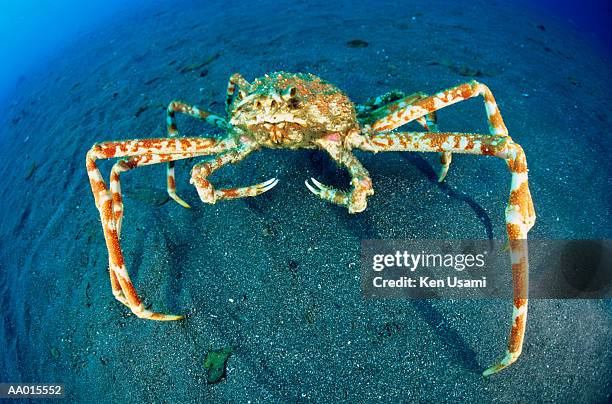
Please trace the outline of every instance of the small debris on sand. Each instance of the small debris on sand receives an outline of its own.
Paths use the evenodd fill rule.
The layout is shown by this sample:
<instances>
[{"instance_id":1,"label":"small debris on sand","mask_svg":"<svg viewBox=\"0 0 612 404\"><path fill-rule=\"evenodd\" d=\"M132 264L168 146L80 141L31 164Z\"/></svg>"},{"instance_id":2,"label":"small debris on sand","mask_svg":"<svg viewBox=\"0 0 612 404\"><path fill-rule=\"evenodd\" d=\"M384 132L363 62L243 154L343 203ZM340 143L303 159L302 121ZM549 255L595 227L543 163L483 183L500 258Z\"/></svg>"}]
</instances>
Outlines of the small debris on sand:
<instances>
[{"instance_id":1,"label":"small debris on sand","mask_svg":"<svg viewBox=\"0 0 612 404\"><path fill-rule=\"evenodd\" d=\"M186 73L199 69L209 64L220 57L222 53L218 52L217 52L201 62L188 65L185 66L178 71L182 74Z\"/></svg>"},{"instance_id":2,"label":"small debris on sand","mask_svg":"<svg viewBox=\"0 0 612 404\"><path fill-rule=\"evenodd\" d=\"M150 107L147 105L143 105L134 113L134 117L138 117L145 111Z\"/></svg>"},{"instance_id":3,"label":"small debris on sand","mask_svg":"<svg viewBox=\"0 0 612 404\"><path fill-rule=\"evenodd\" d=\"M369 43L365 41L359 39L355 39L347 42L347 46L351 48L364 48L369 46Z\"/></svg>"},{"instance_id":4,"label":"small debris on sand","mask_svg":"<svg viewBox=\"0 0 612 404\"><path fill-rule=\"evenodd\" d=\"M446 59L439 60L435 60L428 63L428 65L440 65L448 67L451 71L464 77L480 77L485 75L490 76L490 74L486 74L479 69L475 68L462 64L455 63Z\"/></svg>"},{"instance_id":5,"label":"small debris on sand","mask_svg":"<svg viewBox=\"0 0 612 404\"><path fill-rule=\"evenodd\" d=\"M150 85L162 79L161 77L154 77L148 80L143 83L145 85Z\"/></svg>"},{"instance_id":6,"label":"small debris on sand","mask_svg":"<svg viewBox=\"0 0 612 404\"><path fill-rule=\"evenodd\" d=\"M31 178L35 172L38 167L36 162L35 161L31 163L28 169L24 178L27 180Z\"/></svg>"}]
</instances>

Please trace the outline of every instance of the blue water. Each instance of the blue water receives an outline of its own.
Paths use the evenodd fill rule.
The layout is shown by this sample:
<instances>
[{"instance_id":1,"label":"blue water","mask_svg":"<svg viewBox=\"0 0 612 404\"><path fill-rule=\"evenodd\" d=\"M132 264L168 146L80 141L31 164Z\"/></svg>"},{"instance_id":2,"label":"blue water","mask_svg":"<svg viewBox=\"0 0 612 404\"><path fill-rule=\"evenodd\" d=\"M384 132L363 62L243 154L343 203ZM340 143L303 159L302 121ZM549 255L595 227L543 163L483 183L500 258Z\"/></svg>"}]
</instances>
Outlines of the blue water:
<instances>
[{"instance_id":1,"label":"blue water","mask_svg":"<svg viewBox=\"0 0 612 404\"><path fill-rule=\"evenodd\" d=\"M18 79L34 70L43 68L51 56L57 55L59 51L87 33L97 30L113 19L136 12L145 13L150 9L155 8L156 1L136 0L127 2L121 0L89 1L77 0L25 0L23 1L9 1L2 5L0 16L0 49L5 57L0 65L0 94L5 94L13 90ZM612 3L605 0L539 0L528 2L527 6L535 8L545 16L554 16L582 31L586 37L591 38L608 52L612 51ZM525 7L518 1L517 7ZM378 1L372 1L374 6ZM408 8L411 2L406 2Z\"/></svg>"},{"instance_id":2,"label":"blue water","mask_svg":"<svg viewBox=\"0 0 612 404\"><path fill-rule=\"evenodd\" d=\"M608 51L612 50L612 2L604 0L588 0L584 1L568 0L538 0L529 3L544 14L553 15L561 19L583 31L586 37L591 38L597 43Z\"/></svg>"},{"instance_id":3,"label":"blue water","mask_svg":"<svg viewBox=\"0 0 612 404\"><path fill-rule=\"evenodd\" d=\"M146 11L154 2L139 0L130 1L112 0L99 1L65 0L54 1L44 0L4 1L0 15L0 46L3 56L0 66L0 94L4 95L13 90L18 80L34 71L45 69L51 58L57 56L63 49L89 33L128 13L140 10Z\"/></svg>"}]
</instances>

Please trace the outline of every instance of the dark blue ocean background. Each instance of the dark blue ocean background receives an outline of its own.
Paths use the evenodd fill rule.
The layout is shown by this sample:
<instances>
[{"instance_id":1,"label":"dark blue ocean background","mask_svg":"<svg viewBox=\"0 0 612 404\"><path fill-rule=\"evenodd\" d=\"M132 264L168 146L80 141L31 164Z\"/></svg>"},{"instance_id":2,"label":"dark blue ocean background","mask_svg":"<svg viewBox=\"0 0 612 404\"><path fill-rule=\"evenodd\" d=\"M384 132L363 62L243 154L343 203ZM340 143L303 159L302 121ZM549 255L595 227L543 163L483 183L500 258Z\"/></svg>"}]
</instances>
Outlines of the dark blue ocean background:
<instances>
[{"instance_id":1,"label":"dark blue ocean background","mask_svg":"<svg viewBox=\"0 0 612 404\"><path fill-rule=\"evenodd\" d=\"M3 98L12 96L18 82L23 80L32 73L47 70L53 58L61 56L61 52L85 34L100 29L125 13L130 13L137 7L141 7L149 3L144 1L126 2L115 0L101 2L69 0L51 1L28 0L19 2L3 2L0 17L0 44L4 55L0 70L0 92Z\"/></svg>"},{"instance_id":2,"label":"dark blue ocean background","mask_svg":"<svg viewBox=\"0 0 612 404\"><path fill-rule=\"evenodd\" d=\"M455 156L445 183L437 183L434 156L416 153L357 154L372 175L376 192L364 213L355 216L315 198L302 184L309 177L345 189L350 177L319 151L263 150L211 177L219 187L245 185L277 176L280 185L258 198L204 205L189 182L190 161L177 163L177 190L194 208L187 210L167 200L163 167L144 167L122 176L126 212L122 241L129 272L149 308L188 315L186 321L162 324L138 319L112 297L107 270L107 251L85 171L85 153L97 141L165 136L165 108L173 98L222 114L227 78L238 71L248 80L278 70L313 73L337 85L357 103L394 89L432 93L476 78L491 87L513 139L524 147L530 167L530 185L538 217L529 237L544 239L611 239L612 176L611 147L612 7L609 1L339 1L220 1L4 1L0 14L0 199L0 382L64 382L69 402L303 402L308 401L389 402L610 402L612 395L612 306L609 300L531 300L524 352L516 365L486 380L480 373L504 353L512 307L507 300L373 300L362 298L359 280L360 239L505 239L504 213L510 181L504 163L489 157ZM439 112L441 130L487 131L481 100L471 100ZM208 385L204 359L208 351L232 346L224 380ZM183 135L221 135L205 124L180 117L178 124ZM103 161L101 169L107 176L111 165Z\"/></svg>"},{"instance_id":3,"label":"dark blue ocean background","mask_svg":"<svg viewBox=\"0 0 612 404\"><path fill-rule=\"evenodd\" d=\"M72 0L46 1L42 0L26 0L17 2L7 2L2 5L0 16L0 43L5 57L0 67L0 94L10 97L19 79L24 80L27 75L47 67L51 58L60 57L61 51L72 45L85 35L112 26L113 21L134 13L144 15L159 7L160 1L150 1L138 0L127 2L119 0L92 1ZM612 31L609 26L612 19L612 3L604 0L539 0L526 2L513 1L505 2L519 8L527 7L539 13L543 18L552 17L580 32L587 40L591 40L604 52L612 52ZM245 9L253 7L258 3L244 3ZM486 15L479 13L474 17L486 19ZM410 2L404 2L405 6L410 8ZM379 2L373 1L372 7Z\"/></svg>"}]
</instances>

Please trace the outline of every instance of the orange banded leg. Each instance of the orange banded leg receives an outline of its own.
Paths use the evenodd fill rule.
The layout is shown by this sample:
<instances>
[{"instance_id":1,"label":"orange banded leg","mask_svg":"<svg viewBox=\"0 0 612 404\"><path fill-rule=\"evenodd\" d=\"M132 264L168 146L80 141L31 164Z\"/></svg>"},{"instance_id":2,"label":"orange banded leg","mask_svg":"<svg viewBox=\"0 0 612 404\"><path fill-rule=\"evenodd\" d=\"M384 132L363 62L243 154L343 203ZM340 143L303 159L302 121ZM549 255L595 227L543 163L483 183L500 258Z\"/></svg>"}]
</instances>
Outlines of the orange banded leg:
<instances>
[{"instance_id":1,"label":"orange banded leg","mask_svg":"<svg viewBox=\"0 0 612 404\"><path fill-rule=\"evenodd\" d=\"M452 159L452 152L440 152L439 155L440 161L440 169L438 173L438 182L442 182L446 176L448 172ZM427 130L433 132L439 132L437 122L437 113L434 111L422 117L415 119L420 124Z\"/></svg>"},{"instance_id":2,"label":"orange banded leg","mask_svg":"<svg viewBox=\"0 0 612 404\"><path fill-rule=\"evenodd\" d=\"M110 180L110 190L112 195L113 205L113 210L118 239L120 240L121 228L123 213L123 202L119 174L137 167L157 163L155 159L149 158L152 156L141 155L120 160L112 166ZM115 298L128 307L130 306L125 297L115 271L109 270L112 290ZM160 159L167 160L172 158L181 159L194 157L201 154L189 153L180 154L164 155L159 155ZM113 267L109 255L109 268Z\"/></svg>"},{"instance_id":3,"label":"orange banded leg","mask_svg":"<svg viewBox=\"0 0 612 404\"><path fill-rule=\"evenodd\" d=\"M126 268L122 251L120 246L118 224L123 213L123 208L115 209L115 203L122 204L118 174L121 169L136 166L166 162L174 160L221 152L235 146L234 142L207 138L183 138L181 139L148 139L119 142L107 142L94 145L87 154L86 163L89 178L96 205L100 214L104 235L109 256L109 268L111 284L115 298L130 308L133 313L139 317L148 319L165 321L182 319L180 316L153 312L145 308L132 283ZM114 171L111 181L117 182L113 191L108 189L96 164L96 160L114 157L130 157L123 165L119 165Z\"/></svg>"},{"instance_id":4,"label":"orange banded leg","mask_svg":"<svg viewBox=\"0 0 612 404\"><path fill-rule=\"evenodd\" d=\"M228 85L226 93L226 112L229 113L229 107L231 104L234 95L236 91L237 87L241 89L239 92L238 96L240 99L245 98L246 94L245 90L251 85L238 73L234 73L228 81Z\"/></svg>"},{"instance_id":5,"label":"orange banded leg","mask_svg":"<svg viewBox=\"0 0 612 404\"><path fill-rule=\"evenodd\" d=\"M348 208L349 213L358 213L363 211L367 206L367 197L374 194L371 179L368 172L350 150L345 149L341 143L337 142L335 136L333 135L325 139L319 141L318 143L324 150L328 152L332 159L348 170L351 177L352 190L349 192L338 190L332 187L322 184L314 178L310 178L314 185L311 185L307 180L305 183L306 187L315 195L324 200Z\"/></svg>"},{"instance_id":6,"label":"orange banded leg","mask_svg":"<svg viewBox=\"0 0 612 404\"><path fill-rule=\"evenodd\" d=\"M113 199L113 210L116 223L118 235L120 239L120 233L123 215L123 206L119 174L140 166L148 165L158 163L157 159L172 162L179 159L191 158L202 155L197 153L182 153L178 154L158 155L156 159L152 159L151 156L143 155L135 156L117 161L112 168L110 178L110 188Z\"/></svg>"},{"instance_id":7,"label":"orange banded leg","mask_svg":"<svg viewBox=\"0 0 612 404\"><path fill-rule=\"evenodd\" d=\"M172 199L180 205L186 208L190 208L190 205L177 195L176 190L175 168L175 164L173 161L167 163L166 169L167 185L167 192L171 199Z\"/></svg>"},{"instance_id":8,"label":"orange banded leg","mask_svg":"<svg viewBox=\"0 0 612 404\"><path fill-rule=\"evenodd\" d=\"M376 120L373 116L389 114L391 108L386 108L387 105L396 101L400 100L404 105L408 106L413 104L417 101L427 98L427 93L419 92L407 96L400 91L395 90L372 99L368 100L364 105L357 105L356 107L358 118L362 124L367 125ZM415 119L426 131L438 132L437 119L437 115L435 110L425 115ZM440 169L438 173L438 181L442 182L447 175L452 158L451 152L442 152L440 155ZM376 110L383 109L380 111Z\"/></svg>"},{"instance_id":9,"label":"orange banded leg","mask_svg":"<svg viewBox=\"0 0 612 404\"><path fill-rule=\"evenodd\" d=\"M512 269L514 300L512 322L507 351L503 359L497 364L485 370L482 375L488 376L505 368L516 361L522 350L526 324L528 301L527 297L528 285L528 265L527 234L535 222L535 213L528 185L528 172L526 158L522 148L508 136L502 135L497 136L459 133L436 133L403 132L399 133L383 133L372 135L367 141L363 141L356 146L363 150L375 152L386 151L405 151L465 153L496 156L505 160L511 173L511 185L509 200L505 212L506 225L509 241Z\"/></svg>"},{"instance_id":10,"label":"orange banded leg","mask_svg":"<svg viewBox=\"0 0 612 404\"><path fill-rule=\"evenodd\" d=\"M491 92L487 86L476 81L471 81L466 83L415 101L409 98L398 100L379 109L374 112L372 118L371 129L375 131L387 131L395 129L411 121L448 106L464 100L478 96L483 96L489 127L491 134L498 135L507 136L508 132L494 98Z\"/></svg>"},{"instance_id":11,"label":"orange banded leg","mask_svg":"<svg viewBox=\"0 0 612 404\"><path fill-rule=\"evenodd\" d=\"M196 106L189 105L180 101L174 100L167 106L167 130L170 137L174 137L179 135L175 115L178 112L200 120L204 120L211 125L224 129L228 127L226 120L218 116L206 111L200 109ZM191 207L181 198L176 194L175 167L175 163L172 161L167 164L167 193L171 198L185 208Z\"/></svg>"},{"instance_id":12,"label":"orange banded leg","mask_svg":"<svg viewBox=\"0 0 612 404\"><path fill-rule=\"evenodd\" d=\"M277 185L278 181L275 177L264 182L240 188L215 189L208 179L208 176L221 167L230 163L236 163L242 160L258 147L254 144L244 144L239 147L221 154L215 158L196 164L192 169L190 183L194 185L202 201L206 203L213 204L220 200L227 199L234 199L246 197L253 197L268 191Z\"/></svg>"},{"instance_id":13,"label":"orange banded leg","mask_svg":"<svg viewBox=\"0 0 612 404\"><path fill-rule=\"evenodd\" d=\"M179 136L175 115L178 112L189 116L196 119L203 120L212 125L223 129L227 129L227 123L225 119L206 111L200 109L196 106L189 105L180 101L174 100L168 105L167 112L167 130L170 137ZM174 160L167 164L167 191L169 196L183 207L190 208L190 206L181 198L176 193L175 168Z\"/></svg>"}]
</instances>

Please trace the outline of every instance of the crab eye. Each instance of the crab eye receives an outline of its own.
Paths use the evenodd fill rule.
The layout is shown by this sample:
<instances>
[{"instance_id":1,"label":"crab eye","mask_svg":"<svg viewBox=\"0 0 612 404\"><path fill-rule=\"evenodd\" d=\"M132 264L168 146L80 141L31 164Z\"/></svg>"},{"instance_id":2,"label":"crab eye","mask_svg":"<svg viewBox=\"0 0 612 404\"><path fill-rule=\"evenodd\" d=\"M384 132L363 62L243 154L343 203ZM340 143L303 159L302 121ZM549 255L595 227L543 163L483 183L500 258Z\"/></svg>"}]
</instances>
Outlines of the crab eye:
<instances>
[{"instance_id":1,"label":"crab eye","mask_svg":"<svg viewBox=\"0 0 612 404\"><path fill-rule=\"evenodd\" d=\"M274 100L272 100L270 104L271 108L276 108L277 106L277 102Z\"/></svg>"},{"instance_id":2,"label":"crab eye","mask_svg":"<svg viewBox=\"0 0 612 404\"><path fill-rule=\"evenodd\" d=\"M259 108L260 108L262 104L261 103L258 99L255 104L256 107Z\"/></svg>"},{"instance_id":3,"label":"crab eye","mask_svg":"<svg viewBox=\"0 0 612 404\"><path fill-rule=\"evenodd\" d=\"M296 96L297 92L297 90L295 87L291 86L289 87L287 87L282 93L282 98L287 101Z\"/></svg>"}]
</instances>

